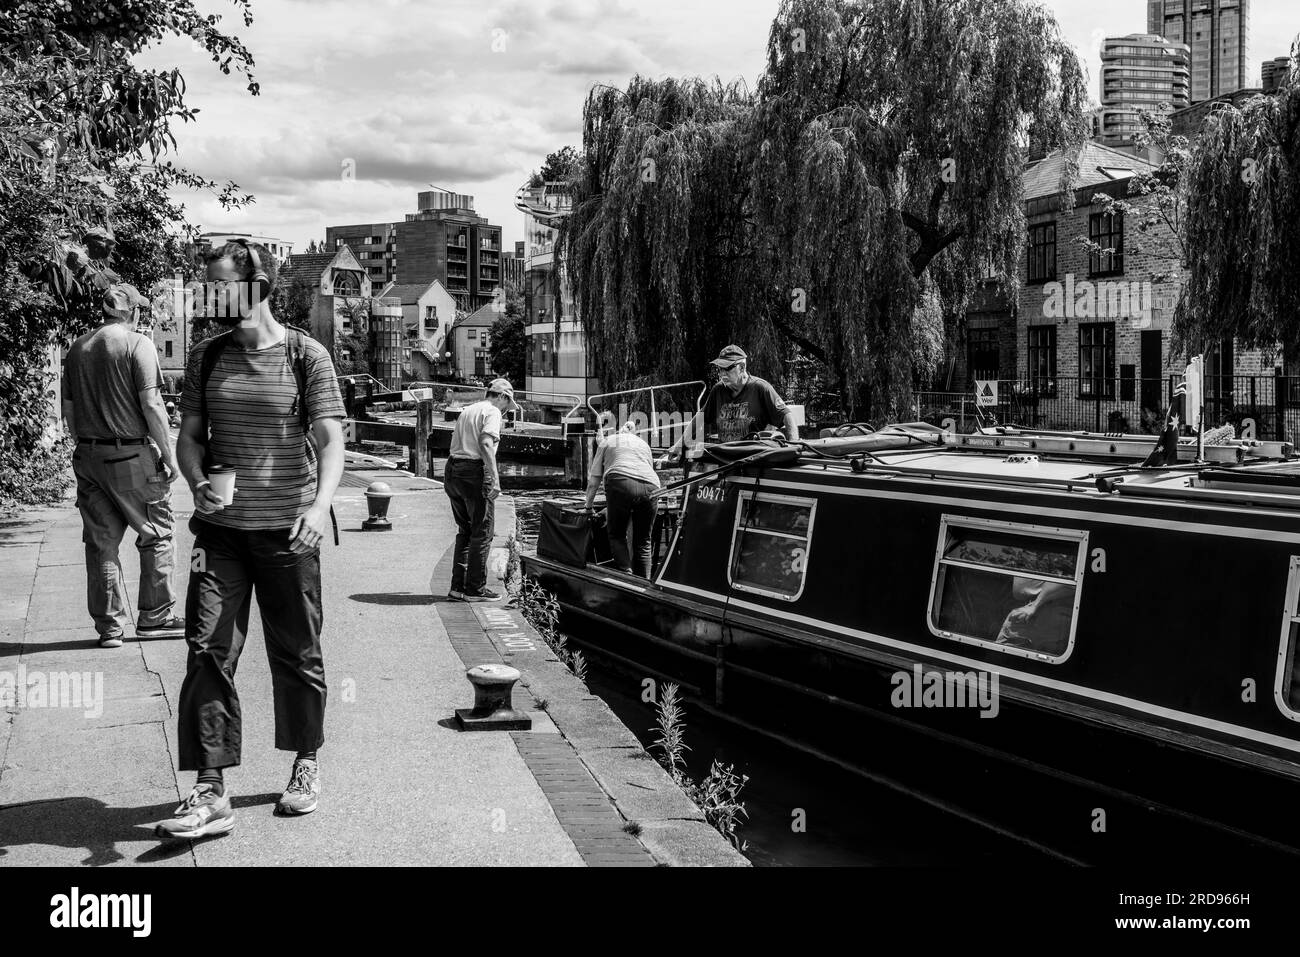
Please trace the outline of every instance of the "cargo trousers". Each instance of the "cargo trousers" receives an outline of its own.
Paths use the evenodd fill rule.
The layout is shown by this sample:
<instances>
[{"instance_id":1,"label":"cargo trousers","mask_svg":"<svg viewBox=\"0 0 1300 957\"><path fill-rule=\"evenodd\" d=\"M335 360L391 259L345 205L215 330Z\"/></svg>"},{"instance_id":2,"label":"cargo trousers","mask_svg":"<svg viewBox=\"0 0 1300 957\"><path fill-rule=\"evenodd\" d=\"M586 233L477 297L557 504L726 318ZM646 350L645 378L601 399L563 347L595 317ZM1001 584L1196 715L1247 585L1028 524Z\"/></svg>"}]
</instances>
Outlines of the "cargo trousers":
<instances>
[{"instance_id":1,"label":"cargo trousers","mask_svg":"<svg viewBox=\"0 0 1300 957\"><path fill-rule=\"evenodd\" d=\"M326 688L321 637L323 618L319 548L296 554L290 550L290 529L240 529L220 526L195 515L188 525L195 535L186 607L187 673L179 696L178 738L180 771L237 766L241 761L242 723L240 700L235 685L236 670L247 636L251 601L255 592L261 617L273 688L276 749L297 752L316 750L323 744Z\"/></svg>"},{"instance_id":2,"label":"cargo trousers","mask_svg":"<svg viewBox=\"0 0 1300 957\"><path fill-rule=\"evenodd\" d=\"M82 518L87 576L87 607L100 637L122 637L129 622L119 548L127 528L134 530L140 564L137 627L153 626L169 620L175 601L172 578L174 563L173 518L170 487L157 452L151 444L103 445L79 442L73 454L73 468L77 483L76 504Z\"/></svg>"}]
</instances>

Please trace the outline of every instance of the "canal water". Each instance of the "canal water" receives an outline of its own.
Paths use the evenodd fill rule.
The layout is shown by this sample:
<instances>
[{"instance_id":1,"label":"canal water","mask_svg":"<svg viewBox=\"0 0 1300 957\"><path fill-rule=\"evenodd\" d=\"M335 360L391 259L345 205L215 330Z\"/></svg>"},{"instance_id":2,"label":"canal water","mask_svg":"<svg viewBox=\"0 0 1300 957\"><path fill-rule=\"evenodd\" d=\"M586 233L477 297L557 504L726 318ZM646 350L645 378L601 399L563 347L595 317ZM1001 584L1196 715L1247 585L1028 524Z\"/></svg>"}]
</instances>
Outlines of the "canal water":
<instances>
[{"instance_id":1,"label":"canal water","mask_svg":"<svg viewBox=\"0 0 1300 957\"><path fill-rule=\"evenodd\" d=\"M908 794L711 715L688 702L684 705L688 771L696 781L703 780L715 758L749 778L740 796L747 813L736 833L748 843L745 855L759 866L837 865L878 866L898 865L925 866L1034 863L1050 861L1051 857L1009 835L992 831L921 796ZM654 705L642 701L642 678L594 655L588 655L587 683L648 749L656 738ZM535 545L540 503L555 492L535 491L515 495L520 539Z\"/></svg>"}]
</instances>

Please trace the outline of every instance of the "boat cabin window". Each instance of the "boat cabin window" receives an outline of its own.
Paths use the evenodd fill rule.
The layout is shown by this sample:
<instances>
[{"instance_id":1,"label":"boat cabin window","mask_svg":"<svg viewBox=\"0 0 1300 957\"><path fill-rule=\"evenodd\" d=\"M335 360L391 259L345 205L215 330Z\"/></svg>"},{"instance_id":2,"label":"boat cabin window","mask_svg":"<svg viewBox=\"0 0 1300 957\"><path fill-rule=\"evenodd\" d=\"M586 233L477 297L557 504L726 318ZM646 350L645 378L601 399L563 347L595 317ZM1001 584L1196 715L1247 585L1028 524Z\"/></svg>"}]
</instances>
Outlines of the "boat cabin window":
<instances>
[{"instance_id":1,"label":"boat cabin window","mask_svg":"<svg viewBox=\"0 0 1300 957\"><path fill-rule=\"evenodd\" d=\"M1278 673L1275 688L1276 701L1283 714L1293 720L1300 721L1300 575L1300 556L1291 556L1282 626Z\"/></svg>"},{"instance_id":2,"label":"boat cabin window","mask_svg":"<svg viewBox=\"0 0 1300 957\"><path fill-rule=\"evenodd\" d=\"M1013 654L1058 661L1066 659L1072 644L1085 562L1087 531L1049 528L979 519L943 516L932 584L929 618L930 629L938 636L991 647Z\"/></svg>"},{"instance_id":3,"label":"boat cabin window","mask_svg":"<svg viewBox=\"0 0 1300 957\"><path fill-rule=\"evenodd\" d=\"M804 585L816 500L769 493L742 491L739 498L733 534L728 581L736 589L790 601L798 600Z\"/></svg>"}]
</instances>

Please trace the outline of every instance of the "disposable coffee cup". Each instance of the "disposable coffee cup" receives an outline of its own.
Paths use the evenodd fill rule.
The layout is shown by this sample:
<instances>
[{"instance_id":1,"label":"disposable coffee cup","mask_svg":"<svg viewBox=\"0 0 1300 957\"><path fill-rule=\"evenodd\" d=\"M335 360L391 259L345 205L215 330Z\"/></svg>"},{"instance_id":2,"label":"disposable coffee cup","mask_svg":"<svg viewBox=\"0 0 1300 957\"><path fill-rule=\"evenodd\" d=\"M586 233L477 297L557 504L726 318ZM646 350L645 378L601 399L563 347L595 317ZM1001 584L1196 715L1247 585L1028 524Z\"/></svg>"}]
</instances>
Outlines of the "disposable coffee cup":
<instances>
[{"instance_id":1,"label":"disposable coffee cup","mask_svg":"<svg viewBox=\"0 0 1300 957\"><path fill-rule=\"evenodd\" d=\"M234 496L236 472L234 468L221 465L215 465L209 470L207 477L211 485L212 491L221 497L223 505L232 505Z\"/></svg>"}]
</instances>

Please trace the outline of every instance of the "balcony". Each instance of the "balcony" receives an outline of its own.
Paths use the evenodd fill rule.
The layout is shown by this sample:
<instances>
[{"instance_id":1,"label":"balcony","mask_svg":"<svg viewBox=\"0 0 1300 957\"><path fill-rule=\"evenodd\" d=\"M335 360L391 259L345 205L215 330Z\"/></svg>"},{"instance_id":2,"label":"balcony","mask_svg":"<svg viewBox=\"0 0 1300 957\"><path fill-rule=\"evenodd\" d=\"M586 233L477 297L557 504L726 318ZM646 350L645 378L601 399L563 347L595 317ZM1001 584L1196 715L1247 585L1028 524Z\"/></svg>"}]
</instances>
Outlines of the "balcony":
<instances>
[{"instance_id":1,"label":"balcony","mask_svg":"<svg viewBox=\"0 0 1300 957\"><path fill-rule=\"evenodd\" d=\"M467 249L467 239L466 235L462 234L457 236L453 236L448 239L447 245L450 247L457 247Z\"/></svg>"}]
</instances>

